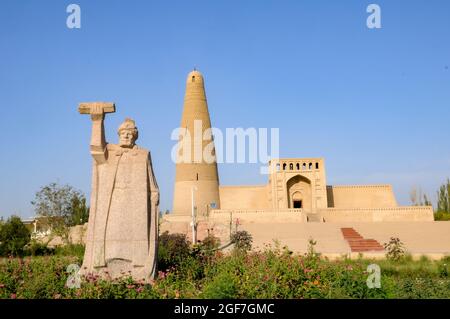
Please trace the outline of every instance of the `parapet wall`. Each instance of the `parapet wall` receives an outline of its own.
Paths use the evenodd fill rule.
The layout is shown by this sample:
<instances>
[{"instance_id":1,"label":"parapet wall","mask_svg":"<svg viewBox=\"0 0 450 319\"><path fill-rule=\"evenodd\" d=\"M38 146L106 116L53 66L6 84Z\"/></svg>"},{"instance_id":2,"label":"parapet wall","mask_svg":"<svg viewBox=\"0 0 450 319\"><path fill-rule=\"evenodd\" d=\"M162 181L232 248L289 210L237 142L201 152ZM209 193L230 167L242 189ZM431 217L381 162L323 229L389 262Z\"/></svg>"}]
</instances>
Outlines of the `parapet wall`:
<instances>
[{"instance_id":1,"label":"parapet wall","mask_svg":"<svg viewBox=\"0 0 450 319\"><path fill-rule=\"evenodd\" d=\"M220 209L244 210L248 209L251 210L268 209L270 206L268 198L268 190L266 185L259 185L255 186L219 186L220 202L221 204Z\"/></svg>"},{"instance_id":2,"label":"parapet wall","mask_svg":"<svg viewBox=\"0 0 450 319\"><path fill-rule=\"evenodd\" d=\"M377 208L396 207L397 204L391 185L344 185L340 186L327 186L327 191L328 207L333 208L358 208L362 207L367 208Z\"/></svg>"},{"instance_id":3,"label":"parapet wall","mask_svg":"<svg viewBox=\"0 0 450 319\"><path fill-rule=\"evenodd\" d=\"M209 220L215 220L220 221L224 220L231 221L234 223L238 220L241 222L246 222L250 223L259 222L269 222L271 223L275 221L280 222L306 222L306 214L300 209L292 209L278 210L274 209L256 210L245 210L241 209L237 210L228 210L222 209L220 210L213 210L209 216Z\"/></svg>"},{"instance_id":4,"label":"parapet wall","mask_svg":"<svg viewBox=\"0 0 450 319\"><path fill-rule=\"evenodd\" d=\"M378 208L335 208L319 209L318 213L324 222L375 222L420 221L434 221L434 216L432 206L406 206L404 207Z\"/></svg>"}]
</instances>

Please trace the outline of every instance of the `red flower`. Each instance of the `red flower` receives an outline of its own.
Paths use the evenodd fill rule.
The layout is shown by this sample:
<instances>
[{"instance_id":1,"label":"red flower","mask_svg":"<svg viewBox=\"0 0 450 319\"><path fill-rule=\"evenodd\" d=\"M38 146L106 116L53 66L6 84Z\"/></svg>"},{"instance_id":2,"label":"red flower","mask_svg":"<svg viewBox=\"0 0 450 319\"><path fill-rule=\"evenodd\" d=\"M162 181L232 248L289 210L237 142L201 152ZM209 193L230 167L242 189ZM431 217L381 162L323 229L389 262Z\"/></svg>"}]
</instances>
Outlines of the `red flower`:
<instances>
[{"instance_id":1,"label":"red flower","mask_svg":"<svg viewBox=\"0 0 450 319\"><path fill-rule=\"evenodd\" d=\"M10 298L12 299L16 299L17 297L18 296L14 293L12 294L11 294Z\"/></svg>"},{"instance_id":2,"label":"red flower","mask_svg":"<svg viewBox=\"0 0 450 319\"><path fill-rule=\"evenodd\" d=\"M163 271L159 271L158 273L158 277L161 279L164 279L166 275Z\"/></svg>"}]
</instances>

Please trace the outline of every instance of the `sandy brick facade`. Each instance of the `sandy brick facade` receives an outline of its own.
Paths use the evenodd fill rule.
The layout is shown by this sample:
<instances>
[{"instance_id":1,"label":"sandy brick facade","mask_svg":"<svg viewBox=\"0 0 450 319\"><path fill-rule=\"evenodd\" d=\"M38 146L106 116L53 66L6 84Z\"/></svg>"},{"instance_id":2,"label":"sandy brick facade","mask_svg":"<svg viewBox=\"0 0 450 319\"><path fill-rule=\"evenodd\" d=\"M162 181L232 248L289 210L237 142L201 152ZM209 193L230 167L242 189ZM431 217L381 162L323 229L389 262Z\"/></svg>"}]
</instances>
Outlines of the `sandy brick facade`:
<instances>
[{"instance_id":1,"label":"sandy brick facade","mask_svg":"<svg viewBox=\"0 0 450 319\"><path fill-rule=\"evenodd\" d=\"M201 162L177 163L172 214L165 215L161 218L160 233L165 231L187 234L188 238L192 238L192 190L195 186L195 220L197 240L201 240L210 233L221 238L223 244L228 242L232 232L238 229L248 230L253 236L255 242L261 245L279 237L292 245L292 250L301 251L306 250L308 233L330 242L321 242L319 246L325 253L347 253L349 248L345 242L337 225L364 225L364 229L370 229L370 225L381 230L380 236L384 239L395 234L395 224L401 225L403 233L408 225L417 225L413 228L421 229L420 225L425 223L427 231L449 232L450 223L440 224L434 222L432 206L398 206L393 190L391 185L327 185L325 158L280 158L270 160L268 179L266 185L219 185L217 162L209 163ZM181 127L185 127L193 132L195 120L201 120L203 124L202 130L211 128L203 77L197 70L188 74ZM190 145L192 152L196 146L204 151L209 142L214 147L213 138ZM443 245L438 251L450 251L450 246ZM382 229L389 229L390 233L383 233Z\"/></svg>"}]
</instances>

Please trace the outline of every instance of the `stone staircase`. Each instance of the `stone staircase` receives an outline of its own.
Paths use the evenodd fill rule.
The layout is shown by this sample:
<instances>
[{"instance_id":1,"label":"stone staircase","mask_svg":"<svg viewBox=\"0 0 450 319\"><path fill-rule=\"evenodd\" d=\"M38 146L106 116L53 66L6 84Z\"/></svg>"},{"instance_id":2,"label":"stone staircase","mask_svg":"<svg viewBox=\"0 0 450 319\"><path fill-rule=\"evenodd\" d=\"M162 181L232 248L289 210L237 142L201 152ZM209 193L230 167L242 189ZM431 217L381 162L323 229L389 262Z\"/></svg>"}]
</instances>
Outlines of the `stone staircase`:
<instances>
[{"instance_id":1,"label":"stone staircase","mask_svg":"<svg viewBox=\"0 0 450 319\"><path fill-rule=\"evenodd\" d=\"M384 251L383 246L379 242L374 239L365 239L356 231L352 228L341 228L341 231L345 240L347 240L352 252L361 252L380 251Z\"/></svg>"}]
</instances>

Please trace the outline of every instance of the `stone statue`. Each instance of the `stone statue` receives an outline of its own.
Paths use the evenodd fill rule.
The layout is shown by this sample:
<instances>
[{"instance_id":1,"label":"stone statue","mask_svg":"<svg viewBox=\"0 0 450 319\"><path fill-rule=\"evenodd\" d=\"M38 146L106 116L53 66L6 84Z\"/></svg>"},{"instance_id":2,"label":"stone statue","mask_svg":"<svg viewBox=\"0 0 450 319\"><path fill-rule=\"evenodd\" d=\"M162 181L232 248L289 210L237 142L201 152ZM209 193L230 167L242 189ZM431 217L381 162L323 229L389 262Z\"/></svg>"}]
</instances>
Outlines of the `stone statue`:
<instances>
[{"instance_id":1,"label":"stone statue","mask_svg":"<svg viewBox=\"0 0 450 319\"><path fill-rule=\"evenodd\" d=\"M104 122L105 113L115 113L115 105L111 103L96 102L98 103L81 103L78 110L82 114L90 114L92 120L91 153L93 160L92 186L89 222L86 240L86 249L81 274L96 273L103 277L108 276L113 279L118 277L131 275L135 280L143 280L148 283L155 276L157 255L159 190L153 170L149 151L138 147L135 143L138 137L138 130L133 120L127 118L118 128L119 144L110 144L105 141Z\"/></svg>"}]
</instances>

